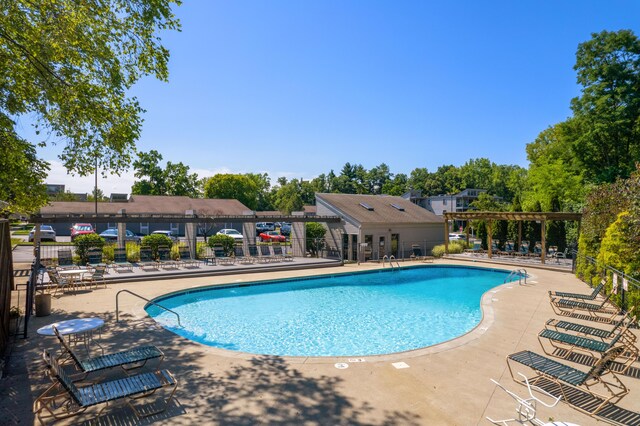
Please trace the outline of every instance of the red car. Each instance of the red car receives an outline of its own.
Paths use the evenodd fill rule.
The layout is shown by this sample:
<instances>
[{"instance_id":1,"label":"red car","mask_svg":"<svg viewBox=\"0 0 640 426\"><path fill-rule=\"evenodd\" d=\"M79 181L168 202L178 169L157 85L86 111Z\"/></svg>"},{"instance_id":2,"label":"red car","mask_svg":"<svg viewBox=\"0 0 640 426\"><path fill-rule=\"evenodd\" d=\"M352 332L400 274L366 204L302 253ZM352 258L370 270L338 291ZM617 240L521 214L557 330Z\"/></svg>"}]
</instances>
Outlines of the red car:
<instances>
[{"instance_id":1,"label":"red car","mask_svg":"<svg viewBox=\"0 0 640 426\"><path fill-rule=\"evenodd\" d=\"M95 233L95 232L92 225L88 223L75 223L71 228L71 241L74 241L75 238L82 235L92 234Z\"/></svg>"},{"instance_id":2,"label":"red car","mask_svg":"<svg viewBox=\"0 0 640 426\"><path fill-rule=\"evenodd\" d=\"M279 232L275 231L267 231L259 234L259 237L258 235L260 241L275 242L284 242L286 241L286 237L280 234Z\"/></svg>"}]
</instances>

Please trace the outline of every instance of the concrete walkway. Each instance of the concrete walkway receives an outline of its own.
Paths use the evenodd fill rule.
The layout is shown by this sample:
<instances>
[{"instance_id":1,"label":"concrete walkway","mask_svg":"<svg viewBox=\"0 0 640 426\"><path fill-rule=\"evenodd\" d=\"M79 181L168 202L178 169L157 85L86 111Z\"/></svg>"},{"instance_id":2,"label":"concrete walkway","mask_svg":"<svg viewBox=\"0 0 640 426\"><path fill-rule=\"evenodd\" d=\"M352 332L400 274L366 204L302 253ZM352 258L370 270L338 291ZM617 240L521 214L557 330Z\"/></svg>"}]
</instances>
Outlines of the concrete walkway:
<instances>
[{"instance_id":1,"label":"concrete walkway","mask_svg":"<svg viewBox=\"0 0 640 426\"><path fill-rule=\"evenodd\" d=\"M492 377L521 396L526 396L526 389L511 380L505 360L508 354L527 348L542 353L536 336L549 318L554 317L547 293L551 289L586 293L589 288L570 274L528 267L531 276L527 285L505 284L488 291L483 298L484 320L473 331L458 339L420 350L385 356L374 356L356 360L345 357L322 358L259 356L223 350L194 343L161 328L144 313L144 301L121 294L121 323L115 323L115 293L127 288L149 299L176 290L214 284L221 284L373 269L380 265L348 265L320 270L277 271L129 283L111 283L108 288L54 299L52 316L31 319L28 339L16 341L9 359L9 377L0 382L0 422L30 424L34 421L31 409L32 402L50 383L43 376L43 365L40 355L43 349L57 349L56 339L37 335L35 329L52 322L79 317L102 317L106 322L100 342L107 353L138 345L155 344L168 356L162 366L175 373L180 383L176 398L167 412L141 422L132 413L128 407L110 407L90 424L148 424L187 425L196 423L218 425L427 425L435 424L460 425L489 424L484 416L500 419L514 416L515 402L488 380ZM588 425L601 423L561 403L553 409L539 407L538 418ZM632 392L618 405L630 410L640 411L640 378L621 377ZM89 411L62 424L76 424L94 419L96 410ZM468 263L449 260L435 263L468 265ZM403 361L409 368L398 369L391 364ZM337 362L349 364L347 369L336 369Z\"/></svg>"}]
</instances>

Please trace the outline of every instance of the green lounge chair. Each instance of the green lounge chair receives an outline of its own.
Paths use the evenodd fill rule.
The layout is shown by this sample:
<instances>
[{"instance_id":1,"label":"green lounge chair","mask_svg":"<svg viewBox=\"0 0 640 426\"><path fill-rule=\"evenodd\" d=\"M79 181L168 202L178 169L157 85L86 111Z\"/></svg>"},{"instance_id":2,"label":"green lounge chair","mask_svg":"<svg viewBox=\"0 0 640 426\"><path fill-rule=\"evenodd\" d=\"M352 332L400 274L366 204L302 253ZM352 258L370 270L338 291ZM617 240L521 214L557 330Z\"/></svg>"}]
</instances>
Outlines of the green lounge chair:
<instances>
[{"instance_id":1,"label":"green lounge chair","mask_svg":"<svg viewBox=\"0 0 640 426\"><path fill-rule=\"evenodd\" d=\"M468 249L465 249L464 252L473 254L477 254L482 253L482 251L481 240L473 240L473 247ZM495 250L494 253L496 253Z\"/></svg>"},{"instance_id":2,"label":"green lounge chair","mask_svg":"<svg viewBox=\"0 0 640 426\"><path fill-rule=\"evenodd\" d=\"M140 260L137 265L145 272L148 268L151 269L158 270L158 264L153 257L152 253L152 249L149 247L140 247Z\"/></svg>"},{"instance_id":3,"label":"green lounge chair","mask_svg":"<svg viewBox=\"0 0 640 426\"><path fill-rule=\"evenodd\" d=\"M602 282L596 287L595 287L592 293L588 294L575 293L567 292L549 291L550 298L557 297L565 299L572 299L591 300L595 300L604 286L604 282Z\"/></svg>"},{"instance_id":4,"label":"green lounge chair","mask_svg":"<svg viewBox=\"0 0 640 426\"><path fill-rule=\"evenodd\" d=\"M83 283L86 285L92 286L97 289L99 283L102 283L103 287L107 288L106 282L104 277L107 268L104 264L99 266L95 266L93 270L90 275L83 276Z\"/></svg>"},{"instance_id":5,"label":"green lounge chair","mask_svg":"<svg viewBox=\"0 0 640 426\"><path fill-rule=\"evenodd\" d=\"M515 241L509 240L505 242L504 250L496 252L500 255L513 255L515 251L515 247L514 242Z\"/></svg>"},{"instance_id":6,"label":"green lounge chair","mask_svg":"<svg viewBox=\"0 0 640 426\"><path fill-rule=\"evenodd\" d=\"M236 262L234 258L227 255L227 254L221 245L214 245L213 250L216 261L216 263L218 263L222 265L232 265Z\"/></svg>"},{"instance_id":7,"label":"green lounge chair","mask_svg":"<svg viewBox=\"0 0 640 426\"><path fill-rule=\"evenodd\" d=\"M73 382L70 376L59 366L58 362L45 351L43 355L49 375L54 384L49 388L34 401L33 412L43 425L50 419L58 420L70 417L78 414L93 406L104 404L103 408L94 417L98 416L114 401L125 401L132 409L138 418L151 416L165 411L177 388L178 383L172 373L166 370L138 374L119 379L81 385ZM149 409L141 410L133 404L135 400L154 395L157 391L164 388L168 388L169 393L156 410ZM43 417L48 412L49 416Z\"/></svg>"},{"instance_id":8,"label":"green lounge chair","mask_svg":"<svg viewBox=\"0 0 640 426\"><path fill-rule=\"evenodd\" d=\"M102 266L107 266L103 261L103 254L102 249L96 248L91 248L87 253L87 260L88 258L87 266L91 267Z\"/></svg>"},{"instance_id":9,"label":"green lounge chair","mask_svg":"<svg viewBox=\"0 0 640 426\"><path fill-rule=\"evenodd\" d=\"M288 261L292 261L294 259L290 256L288 256L283 253L282 246L279 244L273 244L273 250L274 258L278 260Z\"/></svg>"},{"instance_id":10,"label":"green lounge chair","mask_svg":"<svg viewBox=\"0 0 640 426\"><path fill-rule=\"evenodd\" d=\"M526 240L522 241L521 242L519 251L514 251L513 255L522 256L528 256L529 254L529 250L530 242Z\"/></svg>"},{"instance_id":11,"label":"green lounge chair","mask_svg":"<svg viewBox=\"0 0 640 426\"><path fill-rule=\"evenodd\" d=\"M179 260L179 264L188 267L190 266L196 268L200 267L200 262L197 260L192 258L190 252L189 247L185 246L178 247L180 259Z\"/></svg>"},{"instance_id":12,"label":"green lounge chair","mask_svg":"<svg viewBox=\"0 0 640 426\"><path fill-rule=\"evenodd\" d=\"M256 245L251 243L248 247L249 253L252 258L259 263L265 263L269 262L269 259L259 255L258 249Z\"/></svg>"},{"instance_id":13,"label":"green lounge chair","mask_svg":"<svg viewBox=\"0 0 640 426\"><path fill-rule=\"evenodd\" d=\"M62 348L59 359L70 359L83 378L92 373L116 367L120 367L126 372L144 367L148 361L157 359L159 364L164 358L163 352L155 346L145 346L109 354L84 359L80 359L66 341L57 328L53 325L52 330L60 343Z\"/></svg>"},{"instance_id":14,"label":"green lounge chair","mask_svg":"<svg viewBox=\"0 0 640 426\"><path fill-rule=\"evenodd\" d=\"M271 254L271 251L268 245L264 244L259 246L260 248L260 255L262 258L267 259L267 262L275 261L279 261L281 259L278 259Z\"/></svg>"},{"instance_id":15,"label":"green lounge chair","mask_svg":"<svg viewBox=\"0 0 640 426\"><path fill-rule=\"evenodd\" d=\"M127 253L125 248L114 248L114 261L111 265L112 269L118 272L122 271L126 271L133 272L133 264L127 261Z\"/></svg>"},{"instance_id":16,"label":"green lounge chair","mask_svg":"<svg viewBox=\"0 0 640 426\"><path fill-rule=\"evenodd\" d=\"M574 353L583 353L594 358L594 354L599 356L614 347L619 346L624 348L619 357L623 368L616 371L623 374L637 358L639 352L634 344L635 340L635 336L624 327L609 343L603 341L561 332L555 330L543 329L538 335L538 339L545 353L554 356L561 353L561 358L567 359ZM548 342L552 348L561 350L557 352L548 351L544 342Z\"/></svg>"},{"instance_id":17,"label":"green lounge chair","mask_svg":"<svg viewBox=\"0 0 640 426\"><path fill-rule=\"evenodd\" d=\"M578 410L593 415L609 404L614 404L621 400L630 390L623 384L611 369L613 362L625 348L618 345L605 353L603 357L595 363L587 373L557 361L527 350L521 351L507 356L507 363L511 376L516 383L525 384L523 380L515 379L512 363L517 363L532 369L535 375L528 378L528 383L535 385L546 380L555 384L565 401L570 404L573 399L569 398L575 388L596 398L596 403L585 406L572 405Z\"/></svg>"},{"instance_id":18,"label":"green lounge chair","mask_svg":"<svg viewBox=\"0 0 640 426\"><path fill-rule=\"evenodd\" d=\"M613 305L607 305L608 302L611 295L608 295L600 304L584 302L580 300L551 298L551 304L556 314L566 316L574 316L578 315L582 312L597 320L612 322L617 315L623 314L622 310Z\"/></svg>"},{"instance_id":19,"label":"green lounge chair","mask_svg":"<svg viewBox=\"0 0 640 426\"><path fill-rule=\"evenodd\" d=\"M68 249L58 249L58 267L62 269L75 268L76 266L73 261L72 251Z\"/></svg>"},{"instance_id":20,"label":"green lounge chair","mask_svg":"<svg viewBox=\"0 0 640 426\"><path fill-rule=\"evenodd\" d=\"M158 246L158 264L161 268L166 269L178 269L178 262L177 262L171 258L171 252L170 247L166 246Z\"/></svg>"},{"instance_id":21,"label":"green lounge chair","mask_svg":"<svg viewBox=\"0 0 640 426\"><path fill-rule=\"evenodd\" d=\"M251 264L255 261L252 257L246 256L244 255L244 251L242 245L238 245L234 247L234 255L236 262L239 262L243 264Z\"/></svg>"},{"instance_id":22,"label":"green lounge chair","mask_svg":"<svg viewBox=\"0 0 640 426\"><path fill-rule=\"evenodd\" d=\"M570 322L565 320L551 319L547 321L546 325L547 329L551 327L556 330L564 330L573 332L581 335L598 337L602 339L609 339L614 337L615 333L620 327L624 325L628 318L626 315L621 317L621 319L613 323L614 327L610 330L601 329L582 324ZM627 326L633 323L634 319L631 319Z\"/></svg>"}]
</instances>

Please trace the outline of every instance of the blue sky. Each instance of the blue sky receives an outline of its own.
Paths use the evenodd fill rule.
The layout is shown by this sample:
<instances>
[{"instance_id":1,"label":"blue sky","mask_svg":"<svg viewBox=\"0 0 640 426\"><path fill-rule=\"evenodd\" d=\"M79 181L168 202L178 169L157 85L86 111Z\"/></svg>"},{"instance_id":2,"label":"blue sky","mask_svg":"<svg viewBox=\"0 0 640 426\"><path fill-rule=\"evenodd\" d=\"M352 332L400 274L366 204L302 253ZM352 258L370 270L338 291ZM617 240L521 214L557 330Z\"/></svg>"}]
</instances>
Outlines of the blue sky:
<instances>
[{"instance_id":1,"label":"blue sky","mask_svg":"<svg viewBox=\"0 0 640 426\"><path fill-rule=\"evenodd\" d=\"M640 1L462 1L454 2L349 0L325 1L185 1L175 12L182 22L182 32L162 33L163 42L171 51L169 83L146 78L138 83L132 92L147 111L138 148L143 151L158 150L168 161L185 163L202 177L219 172L268 172L274 183L278 176L312 178L333 169L337 174L346 162L362 164L367 169L385 162L393 173L409 173L418 166L434 171L442 164L460 165L471 158L486 157L495 163L527 166L525 147L541 130L570 116L570 100L579 94L574 68L576 45L589 39L593 31L631 29L640 37ZM79 179L67 176L55 162L48 183L65 183L72 192L90 192L94 178ZM109 178L98 183L105 193L128 192L133 179L131 171L118 179ZM59 146L40 151L45 160L55 161Z\"/></svg>"}]
</instances>

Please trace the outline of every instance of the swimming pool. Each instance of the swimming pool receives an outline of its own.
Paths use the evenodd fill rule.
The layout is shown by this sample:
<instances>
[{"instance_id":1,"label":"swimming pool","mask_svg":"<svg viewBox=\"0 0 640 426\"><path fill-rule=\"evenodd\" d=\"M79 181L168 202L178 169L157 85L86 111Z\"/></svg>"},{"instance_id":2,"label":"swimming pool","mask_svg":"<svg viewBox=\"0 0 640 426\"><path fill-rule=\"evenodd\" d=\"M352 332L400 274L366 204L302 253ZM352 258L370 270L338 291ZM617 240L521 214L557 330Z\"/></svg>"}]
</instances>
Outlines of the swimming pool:
<instances>
[{"instance_id":1,"label":"swimming pool","mask_svg":"<svg viewBox=\"0 0 640 426\"><path fill-rule=\"evenodd\" d=\"M180 314L182 327L178 327L174 315L153 305L147 305L145 309L151 317L173 332L191 340L219 348L250 353L289 356L359 356L395 353L429 346L455 338L473 329L481 321L480 301L483 293L493 287L502 284L509 274L507 270L443 265L425 265L421 266L343 274L323 275L315 277L200 288L163 296L153 301Z\"/></svg>"}]
</instances>

